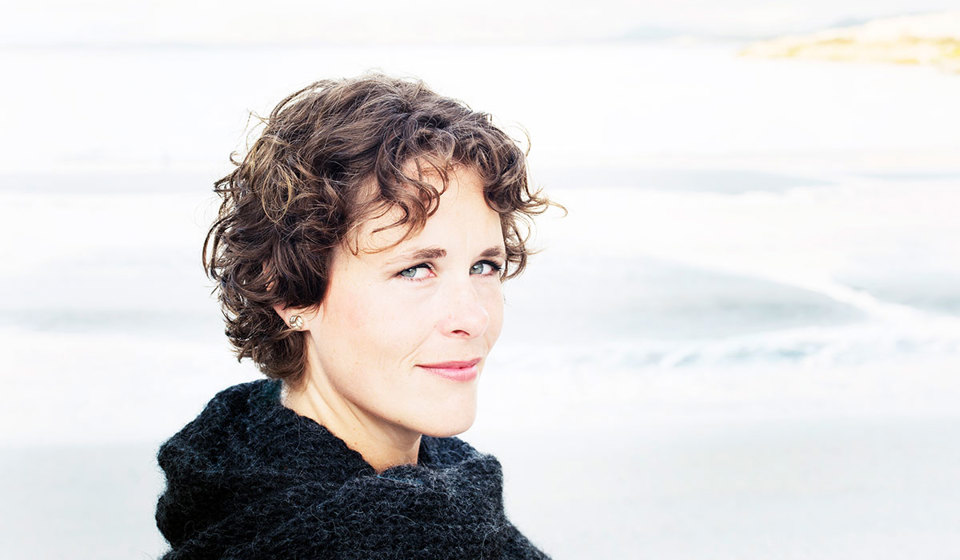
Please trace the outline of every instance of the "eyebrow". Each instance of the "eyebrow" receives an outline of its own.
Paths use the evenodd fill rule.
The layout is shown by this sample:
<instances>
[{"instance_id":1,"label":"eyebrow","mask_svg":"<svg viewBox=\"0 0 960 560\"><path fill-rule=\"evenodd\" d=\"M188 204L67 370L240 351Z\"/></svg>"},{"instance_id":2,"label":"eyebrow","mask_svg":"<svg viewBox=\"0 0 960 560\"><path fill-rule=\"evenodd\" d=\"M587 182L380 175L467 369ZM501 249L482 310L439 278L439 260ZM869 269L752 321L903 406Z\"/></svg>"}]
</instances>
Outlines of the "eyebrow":
<instances>
[{"instance_id":1,"label":"eyebrow","mask_svg":"<svg viewBox=\"0 0 960 560\"><path fill-rule=\"evenodd\" d=\"M442 259L447 253L445 249L438 247L427 247L411 252L402 254L390 260L390 264L396 264L404 262ZM481 251L480 256L486 258L505 258L505 252L503 248L499 246L494 246Z\"/></svg>"},{"instance_id":2,"label":"eyebrow","mask_svg":"<svg viewBox=\"0 0 960 560\"><path fill-rule=\"evenodd\" d=\"M483 251L480 255L481 257L492 258L497 258L497 257L502 259L506 258L506 254L504 249L500 246L495 246L487 249Z\"/></svg>"}]
</instances>

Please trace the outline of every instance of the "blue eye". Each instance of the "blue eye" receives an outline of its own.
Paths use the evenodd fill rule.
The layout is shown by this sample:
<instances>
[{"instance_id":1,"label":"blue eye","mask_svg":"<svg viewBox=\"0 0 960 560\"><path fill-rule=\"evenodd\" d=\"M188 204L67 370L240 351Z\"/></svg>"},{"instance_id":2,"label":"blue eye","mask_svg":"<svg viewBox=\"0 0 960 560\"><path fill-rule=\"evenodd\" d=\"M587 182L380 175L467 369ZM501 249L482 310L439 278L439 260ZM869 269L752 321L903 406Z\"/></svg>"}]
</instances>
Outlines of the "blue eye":
<instances>
[{"instance_id":1,"label":"blue eye","mask_svg":"<svg viewBox=\"0 0 960 560\"><path fill-rule=\"evenodd\" d=\"M398 274L400 277L412 280L422 280L428 277L427 273L431 270L429 265L425 263L402 270Z\"/></svg>"},{"instance_id":2,"label":"blue eye","mask_svg":"<svg viewBox=\"0 0 960 560\"><path fill-rule=\"evenodd\" d=\"M471 274L487 276L493 275L499 273L502 268L499 264L489 261L481 261L474 264L470 269Z\"/></svg>"}]
</instances>

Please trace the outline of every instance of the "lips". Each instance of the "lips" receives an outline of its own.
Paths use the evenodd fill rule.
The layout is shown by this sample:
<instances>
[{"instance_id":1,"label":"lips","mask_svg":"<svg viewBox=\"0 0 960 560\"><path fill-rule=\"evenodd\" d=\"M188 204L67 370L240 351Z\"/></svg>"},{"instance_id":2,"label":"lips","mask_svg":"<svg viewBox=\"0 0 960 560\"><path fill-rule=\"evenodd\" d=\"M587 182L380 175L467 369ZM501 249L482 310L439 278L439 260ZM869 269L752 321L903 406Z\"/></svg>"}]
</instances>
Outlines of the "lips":
<instances>
[{"instance_id":1,"label":"lips","mask_svg":"<svg viewBox=\"0 0 960 560\"><path fill-rule=\"evenodd\" d=\"M461 361L454 361L426 364L419 364L418 366L427 372L433 374L455 381L469 381L475 379L478 373L478 365L481 360L479 357L471 360Z\"/></svg>"}]
</instances>

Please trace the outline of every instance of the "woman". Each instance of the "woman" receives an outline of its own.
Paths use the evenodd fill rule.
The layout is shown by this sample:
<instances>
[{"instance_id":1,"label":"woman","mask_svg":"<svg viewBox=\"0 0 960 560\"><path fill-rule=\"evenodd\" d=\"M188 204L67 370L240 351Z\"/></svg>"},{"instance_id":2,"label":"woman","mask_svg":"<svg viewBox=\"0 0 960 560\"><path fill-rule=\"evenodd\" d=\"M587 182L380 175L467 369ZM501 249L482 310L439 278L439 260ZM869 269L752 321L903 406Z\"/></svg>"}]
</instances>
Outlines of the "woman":
<instances>
[{"instance_id":1,"label":"woman","mask_svg":"<svg viewBox=\"0 0 960 560\"><path fill-rule=\"evenodd\" d=\"M546 558L504 517L500 463L454 437L474 421L478 378L502 324L502 280L519 274L526 264L524 221L552 203L528 189L524 153L484 115L429 90L420 82L370 75L355 79L318 82L284 99L265 121L265 129L233 171L215 185L223 201L204 248L206 271L215 280L226 321L226 332L239 358L250 357L270 379L235 386L219 393L196 419L162 446L157 457L168 479L157 507L157 525L172 546L166 559L227 558Z\"/></svg>"}]
</instances>

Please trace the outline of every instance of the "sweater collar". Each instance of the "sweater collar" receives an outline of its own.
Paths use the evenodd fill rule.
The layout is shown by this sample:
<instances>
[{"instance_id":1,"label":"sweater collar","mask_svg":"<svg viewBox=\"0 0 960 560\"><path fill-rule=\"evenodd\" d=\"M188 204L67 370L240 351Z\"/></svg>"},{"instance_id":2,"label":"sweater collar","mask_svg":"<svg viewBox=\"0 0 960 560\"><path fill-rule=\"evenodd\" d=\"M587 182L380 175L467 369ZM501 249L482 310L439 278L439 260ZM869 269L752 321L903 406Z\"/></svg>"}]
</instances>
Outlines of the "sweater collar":
<instances>
[{"instance_id":1,"label":"sweater collar","mask_svg":"<svg viewBox=\"0 0 960 560\"><path fill-rule=\"evenodd\" d=\"M366 462L360 453L352 449L341 439L311 418L300 415L282 404L282 382L278 380L262 380L234 387L242 396L245 392L249 413L249 420L252 432L267 433L285 433L296 427L299 449L322 450L329 452L329 458L342 467L361 476L371 476L377 474L374 468ZM417 465L403 465L382 471L381 477L403 471L440 471L452 469L471 459L481 458L480 454L466 443L456 438L437 438L422 435L419 448ZM276 445L283 445L284 441L277 441Z\"/></svg>"},{"instance_id":2,"label":"sweater collar","mask_svg":"<svg viewBox=\"0 0 960 560\"><path fill-rule=\"evenodd\" d=\"M379 474L358 454L320 424L281 405L281 381L263 380L234 386L216 395L197 418L162 446L157 459L168 477L167 489L160 499L157 512L158 526L173 546L196 544L229 528L231 535L243 525L243 518L266 508L290 509L280 517L301 517L303 504L330 503L359 513L376 511L384 506L433 500L433 507L404 511L403 515L418 523L460 523L462 512L469 509L498 527L505 522L503 514L501 465L492 456L481 454L457 438L422 437L418 464L392 467ZM262 526L250 521L260 534L266 531Z\"/></svg>"}]
</instances>

